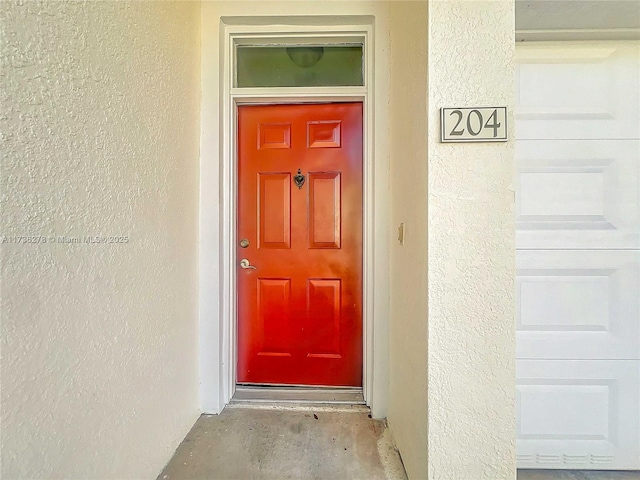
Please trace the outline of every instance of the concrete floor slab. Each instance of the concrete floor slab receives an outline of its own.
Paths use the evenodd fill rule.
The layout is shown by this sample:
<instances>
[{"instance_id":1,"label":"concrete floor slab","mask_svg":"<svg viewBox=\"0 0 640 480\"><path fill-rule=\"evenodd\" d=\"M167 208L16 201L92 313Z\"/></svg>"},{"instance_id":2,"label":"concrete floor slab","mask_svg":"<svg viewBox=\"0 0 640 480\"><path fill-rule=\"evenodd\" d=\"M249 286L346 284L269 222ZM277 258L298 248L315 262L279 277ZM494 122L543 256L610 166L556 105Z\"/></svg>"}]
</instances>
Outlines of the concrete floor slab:
<instances>
[{"instance_id":1,"label":"concrete floor slab","mask_svg":"<svg viewBox=\"0 0 640 480\"><path fill-rule=\"evenodd\" d=\"M198 420L157 480L217 479L224 480L308 479L315 480L406 480L406 475L399 456L393 444L385 422L369 418L365 411L336 411L329 408L310 410L291 410L226 408L219 416L204 415Z\"/></svg>"},{"instance_id":2,"label":"concrete floor slab","mask_svg":"<svg viewBox=\"0 0 640 480\"><path fill-rule=\"evenodd\" d=\"M385 422L369 418L366 407L343 408L327 406L297 407L263 406L226 408L220 415L202 415L157 480L361 480L407 480L398 452L395 449ZM640 472L536 470L518 470L517 480L640 480Z\"/></svg>"},{"instance_id":3,"label":"concrete floor slab","mask_svg":"<svg viewBox=\"0 0 640 480\"><path fill-rule=\"evenodd\" d=\"M517 480L640 480L640 472L624 471L598 471L544 470L519 470Z\"/></svg>"}]
</instances>

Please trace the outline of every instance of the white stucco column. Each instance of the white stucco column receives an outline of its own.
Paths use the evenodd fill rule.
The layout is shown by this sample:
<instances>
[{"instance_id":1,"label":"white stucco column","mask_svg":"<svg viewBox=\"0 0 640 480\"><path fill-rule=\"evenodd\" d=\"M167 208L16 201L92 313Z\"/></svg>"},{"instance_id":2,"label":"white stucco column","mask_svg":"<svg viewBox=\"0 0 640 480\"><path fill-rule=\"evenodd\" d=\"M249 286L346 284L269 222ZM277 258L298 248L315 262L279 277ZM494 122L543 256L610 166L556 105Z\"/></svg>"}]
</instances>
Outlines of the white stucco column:
<instances>
[{"instance_id":1,"label":"white stucco column","mask_svg":"<svg viewBox=\"0 0 640 480\"><path fill-rule=\"evenodd\" d=\"M514 4L512 0L470 1L431 0L428 11L428 313L428 365L427 369L428 415L428 479L495 480L515 478L515 392L514 251L513 128L509 133L511 140L505 143L440 144L439 110L443 107L507 106L511 117L514 101Z\"/></svg>"}]
</instances>

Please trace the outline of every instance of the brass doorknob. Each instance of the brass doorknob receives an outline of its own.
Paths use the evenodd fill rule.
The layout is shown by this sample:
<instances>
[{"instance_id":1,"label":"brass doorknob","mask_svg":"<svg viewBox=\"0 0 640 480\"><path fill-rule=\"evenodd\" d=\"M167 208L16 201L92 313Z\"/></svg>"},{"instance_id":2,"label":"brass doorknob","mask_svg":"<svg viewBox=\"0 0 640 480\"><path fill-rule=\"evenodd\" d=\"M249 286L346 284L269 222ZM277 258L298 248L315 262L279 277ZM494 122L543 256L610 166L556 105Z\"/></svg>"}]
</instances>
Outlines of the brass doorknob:
<instances>
[{"instance_id":1,"label":"brass doorknob","mask_svg":"<svg viewBox=\"0 0 640 480\"><path fill-rule=\"evenodd\" d=\"M255 266L251 265L249 260L247 259L242 259L240 262L240 267L244 269L257 269Z\"/></svg>"}]
</instances>

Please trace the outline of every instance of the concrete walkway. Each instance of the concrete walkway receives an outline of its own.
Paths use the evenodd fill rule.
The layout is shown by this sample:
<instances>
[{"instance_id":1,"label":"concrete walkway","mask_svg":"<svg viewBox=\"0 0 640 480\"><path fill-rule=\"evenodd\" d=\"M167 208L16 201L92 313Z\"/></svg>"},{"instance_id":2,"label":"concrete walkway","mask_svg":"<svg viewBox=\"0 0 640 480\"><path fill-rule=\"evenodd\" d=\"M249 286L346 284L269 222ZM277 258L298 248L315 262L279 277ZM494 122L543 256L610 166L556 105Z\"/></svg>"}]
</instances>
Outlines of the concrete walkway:
<instances>
[{"instance_id":1,"label":"concrete walkway","mask_svg":"<svg viewBox=\"0 0 640 480\"><path fill-rule=\"evenodd\" d=\"M306 411L227 408L218 416L204 415L198 420L158 479L163 480L250 480L283 479L336 480L406 480L404 469L384 421L370 419L365 411L336 411L325 407Z\"/></svg>"},{"instance_id":2,"label":"concrete walkway","mask_svg":"<svg viewBox=\"0 0 640 480\"><path fill-rule=\"evenodd\" d=\"M324 407L310 408L306 411L294 410L243 408L226 408L219 416L207 415L201 416L157 480L403 480L407 478L398 453L395 449L385 422L369 418L366 411ZM640 472L519 470L516 480L640 480Z\"/></svg>"}]
</instances>

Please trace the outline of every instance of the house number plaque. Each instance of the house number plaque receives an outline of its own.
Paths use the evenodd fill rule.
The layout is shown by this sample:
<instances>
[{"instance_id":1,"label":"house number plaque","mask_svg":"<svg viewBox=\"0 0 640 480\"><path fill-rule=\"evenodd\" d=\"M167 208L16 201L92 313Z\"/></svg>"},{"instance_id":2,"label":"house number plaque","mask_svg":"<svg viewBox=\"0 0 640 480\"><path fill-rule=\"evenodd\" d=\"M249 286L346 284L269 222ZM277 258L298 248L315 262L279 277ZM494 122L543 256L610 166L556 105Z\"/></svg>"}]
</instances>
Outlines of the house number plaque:
<instances>
[{"instance_id":1,"label":"house number plaque","mask_svg":"<svg viewBox=\"0 0 640 480\"><path fill-rule=\"evenodd\" d=\"M441 141L446 143L457 142L504 142L508 140L507 133L507 107L472 107L470 108L441 108Z\"/></svg>"}]
</instances>

